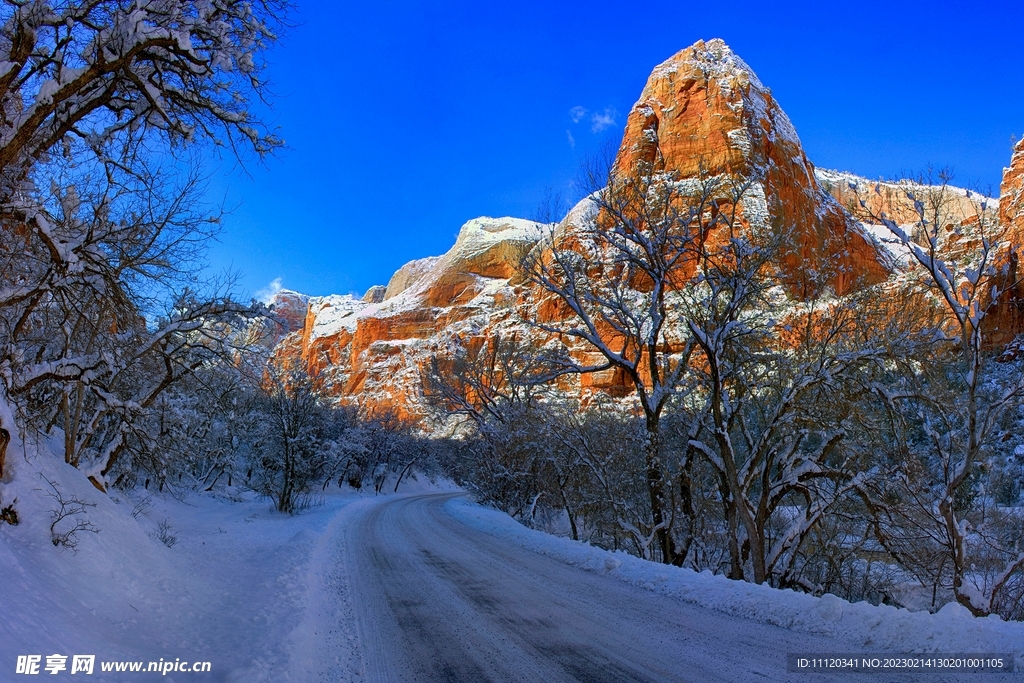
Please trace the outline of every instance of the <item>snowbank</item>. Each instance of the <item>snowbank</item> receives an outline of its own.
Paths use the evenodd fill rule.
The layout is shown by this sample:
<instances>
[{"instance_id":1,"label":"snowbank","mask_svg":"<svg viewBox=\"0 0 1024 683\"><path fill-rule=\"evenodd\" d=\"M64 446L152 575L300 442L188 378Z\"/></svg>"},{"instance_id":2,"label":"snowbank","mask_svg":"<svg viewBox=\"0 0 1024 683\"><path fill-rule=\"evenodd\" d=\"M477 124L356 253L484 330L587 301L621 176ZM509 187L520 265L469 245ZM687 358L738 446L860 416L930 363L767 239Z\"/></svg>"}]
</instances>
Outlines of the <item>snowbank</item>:
<instances>
[{"instance_id":1,"label":"snowbank","mask_svg":"<svg viewBox=\"0 0 1024 683\"><path fill-rule=\"evenodd\" d=\"M976 619L960 604L950 603L937 613L915 612L884 605L874 606L864 602L853 604L830 594L821 597L733 580L706 571L701 573L642 560L620 551L613 552L526 528L505 514L454 498L447 505L451 514L468 525L512 542L528 550L548 556L592 572L606 574L631 584L729 614L798 631L832 636L863 647L867 652L910 653L1014 653L1018 672L1024 659L1024 623L1002 621L998 616Z\"/></svg>"},{"instance_id":2,"label":"snowbank","mask_svg":"<svg viewBox=\"0 0 1024 683\"><path fill-rule=\"evenodd\" d=\"M194 493L179 501L168 495L100 493L80 473L52 455L36 455L18 445L16 476L2 486L5 505L17 496L20 525L0 525L0 681L13 680L18 655L55 655L95 654L94 681L159 681L213 680L234 683L337 681L356 680L360 669L351 614L346 612L345 577L338 573L337 536L350 504L364 497L358 494L332 494L320 505L290 517L272 511L268 502L239 491L228 497ZM82 518L98 529L98 533L80 532L77 551L52 545L50 532L51 512L57 505L49 479L66 499L75 498L87 504ZM210 661L211 674L101 673L100 661L158 661ZM45 679L75 681L69 670ZM170 547L158 539L161 525ZM331 670L318 671L326 660Z\"/></svg>"}]
</instances>

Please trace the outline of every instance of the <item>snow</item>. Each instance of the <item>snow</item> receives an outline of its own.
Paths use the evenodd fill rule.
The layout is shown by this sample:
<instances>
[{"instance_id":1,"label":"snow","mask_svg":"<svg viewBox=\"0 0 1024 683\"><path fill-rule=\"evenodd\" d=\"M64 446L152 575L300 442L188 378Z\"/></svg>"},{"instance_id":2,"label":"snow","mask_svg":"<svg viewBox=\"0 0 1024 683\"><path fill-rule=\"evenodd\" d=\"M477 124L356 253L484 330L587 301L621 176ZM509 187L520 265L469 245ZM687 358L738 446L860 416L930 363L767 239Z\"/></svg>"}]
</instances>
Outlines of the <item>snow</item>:
<instances>
[{"instance_id":1,"label":"snow","mask_svg":"<svg viewBox=\"0 0 1024 683\"><path fill-rule=\"evenodd\" d=\"M234 682L365 681L367 662L355 616L368 610L360 583L353 584L349 563L338 560L359 551L348 536L353 524L396 497L332 493L322 503L291 518L272 512L266 502L247 496L188 495L181 500L154 494L146 506L139 495L109 498L90 488L74 470L48 458L30 464L68 494L96 504L87 514L101 531L82 540L77 555L49 544L46 496L29 495L25 467L21 468L23 524L0 531L0 565L5 569L5 590L0 598L0 666L11 667L18 654L96 654L98 660L151 661L176 658L211 662L215 680ZM935 615L850 603L829 595L818 598L656 564L526 529L505 515L458 499L445 503L447 513L520 556L534 552L593 573L735 617L861 645L868 652L1015 652L1019 658L1024 647L1024 625L1004 623L996 618L975 619L953 602ZM168 548L153 538L157 523L166 519L179 542ZM414 482L409 491L436 490L429 484ZM96 671L94 681L122 680ZM157 680L155 674L135 674L131 680ZM174 673L158 680L176 681Z\"/></svg>"},{"instance_id":2,"label":"snow","mask_svg":"<svg viewBox=\"0 0 1024 683\"><path fill-rule=\"evenodd\" d=\"M309 305L314 317L314 321L310 336L311 340L323 337L335 336L344 330L350 333L355 333L359 313L371 305L350 295L328 295L330 296L312 298Z\"/></svg>"},{"instance_id":3,"label":"snow","mask_svg":"<svg viewBox=\"0 0 1024 683\"><path fill-rule=\"evenodd\" d=\"M860 227L872 237L876 243L883 247L900 267L906 267L915 261L910 248L902 241L886 226L872 223L859 223ZM913 227L909 225L899 226L906 232Z\"/></svg>"},{"instance_id":4,"label":"snow","mask_svg":"<svg viewBox=\"0 0 1024 683\"><path fill-rule=\"evenodd\" d=\"M238 488L219 493L98 492L81 473L48 452L46 444L23 444L15 433L7 451L8 474L0 488L3 506L13 502L21 520L17 527L0 522L0 616L0 680L9 681L19 655L82 654L97 656L94 674L88 680L124 683L125 675L100 672L100 661L209 661L212 675L132 673L132 681L214 680L229 683L307 683L363 680L348 579L341 561L343 537L353 511L384 498L369 492L332 489L294 517L276 513L268 501ZM57 506L49 481L68 499L73 497L86 505L84 516L99 532L79 534L77 550L54 546L50 540L51 511ZM399 494L452 489L451 484L430 482L410 475L403 479ZM157 539L161 524L176 541L169 546ZM67 672L46 680L78 680Z\"/></svg>"},{"instance_id":5,"label":"snow","mask_svg":"<svg viewBox=\"0 0 1024 683\"><path fill-rule=\"evenodd\" d=\"M350 573L361 552L370 519L391 502L426 500L407 493L438 490L436 485L408 478L399 497L332 491L318 504L290 517L273 512L268 502L236 489L219 494L100 493L77 471L46 452L46 445L26 446L15 435L7 455L14 474L2 487L4 505L14 500L22 521L17 527L0 523L0 558L4 587L0 594L0 666L9 671L19 654L95 654L98 661L209 660L214 679L234 683L344 681L366 680L368 663L358 616L383 604L368 602L366 586ZM780 637L843 644L869 652L983 652L1024 654L1024 624L1003 622L995 617L976 619L954 602L934 615L778 590L649 562L527 529L503 514L457 499L443 504L447 516L492 539L485 542L527 567L542 567L529 557L535 552L567 566L550 576L572 577L571 566L710 610L704 620L723 633L747 622L751 634L767 625L809 635ZM87 503L85 516L100 532L82 534L76 553L50 543L50 514L55 504L47 480L65 496ZM468 545L455 553L480 559L471 571L486 574L494 560ZM407 517L399 526L425 542L429 522ZM140 674L130 680L198 680L189 674ZM161 523L178 541L169 547L156 539ZM121 681L125 678L97 671L92 681ZM542 591L558 593L558 585L547 585ZM439 530L433 543L442 543L445 531ZM479 613L471 618L486 623Z\"/></svg>"},{"instance_id":6,"label":"snow","mask_svg":"<svg viewBox=\"0 0 1024 683\"><path fill-rule=\"evenodd\" d=\"M771 225L771 218L763 183L752 183L749 189L742 198L743 214L751 224L763 229Z\"/></svg>"},{"instance_id":7,"label":"snow","mask_svg":"<svg viewBox=\"0 0 1024 683\"><path fill-rule=\"evenodd\" d=\"M281 286L282 278L276 278L264 288L258 291L255 296L260 301L266 305L273 305L280 307L297 306L304 309L308 304L310 297L302 293L287 289Z\"/></svg>"},{"instance_id":8,"label":"snow","mask_svg":"<svg viewBox=\"0 0 1024 683\"><path fill-rule=\"evenodd\" d=\"M344 664L352 651L352 622L344 618L344 601L325 602L323 593L344 583L333 571L332 543L346 507L361 497L356 494L327 496L324 504L291 518L272 512L267 502L242 493L233 499L209 495L190 495L179 501L163 493L143 499L142 494L106 496L93 488L81 474L56 458L18 454L18 477L4 487L5 505L16 496L20 525L0 525L0 563L5 577L0 595L0 678L7 681L19 654L94 654L97 662L93 681L124 681L124 677L99 672L99 661L187 660L212 662L213 680L251 683L312 680L306 675L323 656L308 635L325 618L333 618L333 631L324 631L334 659ZM43 477L53 482L64 495L88 502L87 518L100 531L82 534L76 553L50 543L50 510L54 505ZM156 539L157 525L166 521L177 542L170 548ZM196 680L195 674L158 676L134 673L131 680Z\"/></svg>"},{"instance_id":9,"label":"snow","mask_svg":"<svg viewBox=\"0 0 1024 683\"><path fill-rule=\"evenodd\" d=\"M454 247L446 257L461 257L480 253L503 241L516 241L537 242L543 235L543 226L533 221L510 217L497 218L481 217L466 222L461 228Z\"/></svg>"},{"instance_id":10,"label":"snow","mask_svg":"<svg viewBox=\"0 0 1024 683\"><path fill-rule=\"evenodd\" d=\"M696 52L695 57L707 71L710 77L729 77L739 72L745 73L750 80L751 85L758 89L765 89L751 68L720 39L713 39L703 43L703 49ZM653 69L650 79L665 77L676 72L680 63L673 57Z\"/></svg>"},{"instance_id":11,"label":"snow","mask_svg":"<svg viewBox=\"0 0 1024 683\"><path fill-rule=\"evenodd\" d=\"M966 608L956 603L949 603L937 613L914 612L885 605L876 606L863 602L853 604L829 594L820 597L732 580L720 575L652 563L621 552L613 552L526 528L504 514L459 500L452 500L447 505L452 515L464 523L514 544L523 549L549 556L591 572L606 574L622 581L724 613L805 633L827 635L860 645L868 652L917 653L1015 653L1018 668L1024 656L1024 623L1003 622L998 616L974 619Z\"/></svg>"}]
</instances>

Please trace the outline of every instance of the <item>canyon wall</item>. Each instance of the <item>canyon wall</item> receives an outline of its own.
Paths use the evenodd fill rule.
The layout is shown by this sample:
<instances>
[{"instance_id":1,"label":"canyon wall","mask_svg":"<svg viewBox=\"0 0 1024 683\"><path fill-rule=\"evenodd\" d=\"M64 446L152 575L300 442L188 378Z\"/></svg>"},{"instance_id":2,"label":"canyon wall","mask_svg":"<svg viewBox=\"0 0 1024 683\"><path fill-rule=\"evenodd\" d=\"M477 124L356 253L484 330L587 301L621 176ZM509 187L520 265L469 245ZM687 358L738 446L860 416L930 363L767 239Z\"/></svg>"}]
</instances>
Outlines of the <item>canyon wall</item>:
<instances>
[{"instance_id":1,"label":"canyon wall","mask_svg":"<svg viewBox=\"0 0 1024 683\"><path fill-rule=\"evenodd\" d=\"M899 223L914 221L914 207L894 183L876 184L848 174L816 170L806 157L794 127L778 103L752 70L720 40L696 43L655 68L627 119L624 136L612 167L612 173L634 173L641 169L683 180L715 175L750 182L740 210L745 228L785 235L785 245L776 262L790 296L799 299L826 293L838 295L885 281L899 262L899 251L884 243L885 230L857 220L858 200L867 197L866 214L884 212ZM399 269L386 286L373 287L364 297L334 296L310 298L300 327L293 310L301 295L279 293L289 331L275 348L279 363L297 363L326 378L335 396L370 413L387 410L413 422L424 415L420 375L429 357L453 343L471 344L499 336L536 334L522 319L566 315L565 309L531 284L520 270L525 254L550 248L545 236L571 241L594 216L585 199L556 227L513 218L478 218L464 224L452 249L444 255L415 260ZM1018 239L1024 229L1024 145L1019 145L1003 181L1000 215ZM563 382L565 390L626 395L631 391L622 375L611 370ZM1002 299L995 332L1002 339L1021 331L1015 306ZM978 203L954 187L950 199L968 222ZM588 350L576 346L572 352L585 361Z\"/></svg>"}]
</instances>

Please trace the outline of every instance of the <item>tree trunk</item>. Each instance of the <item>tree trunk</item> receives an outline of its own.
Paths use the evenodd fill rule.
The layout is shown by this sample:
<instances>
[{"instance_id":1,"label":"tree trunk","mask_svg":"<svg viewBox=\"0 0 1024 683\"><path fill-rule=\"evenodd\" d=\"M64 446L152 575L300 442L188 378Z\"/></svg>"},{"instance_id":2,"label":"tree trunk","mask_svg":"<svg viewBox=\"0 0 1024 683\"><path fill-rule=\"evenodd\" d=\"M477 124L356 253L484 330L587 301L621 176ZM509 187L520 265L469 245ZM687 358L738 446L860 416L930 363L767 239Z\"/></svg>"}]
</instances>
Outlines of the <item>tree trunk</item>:
<instances>
[{"instance_id":1,"label":"tree trunk","mask_svg":"<svg viewBox=\"0 0 1024 683\"><path fill-rule=\"evenodd\" d=\"M402 471L395 485L394 489L394 493L397 493L400 484L404 477L415 463L416 459L411 460Z\"/></svg>"},{"instance_id":2,"label":"tree trunk","mask_svg":"<svg viewBox=\"0 0 1024 683\"><path fill-rule=\"evenodd\" d=\"M765 534L764 529L755 525L755 532L749 539L754 577L754 583L761 584L768 580L765 559Z\"/></svg>"},{"instance_id":3,"label":"tree trunk","mask_svg":"<svg viewBox=\"0 0 1024 683\"><path fill-rule=\"evenodd\" d=\"M738 539L738 524L735 506L725 472L719 472L719 490L723 506L724 515L726 519L728 532L728 543L730 559L730 571L728 577L734 580L744 580L744 575Z\"/></svg>"},{"instance_id":4,"label":"tree trunk","mask_svg":"<svg viewBox=\"0 0 1024 683\"><path fill-rule=\"evenodd\" d=\"M5 463L7 447L10 441L10 435L9 431L3 428L0 428L0 481L3 478L5 470Z\"/></svg>"},{"instance_id":5,"label":"tree trunk","mask_svg":"<svg viewBox=\"0 0 1024 683\"><path fill-rule=\"evenodd\" d=\"M293 454L286 437L284 448L284 459L283 478L278 507L279 512L292 513L293 468Z\"/></svg>"},{"instance_id":6,"label":"tree trunk","mask_svg":"<svg viewBox=\"0 0 1024 683\"><path fill-rule=\"evenodd\" d=\"M563 506L567 514L571 528L572 539L579 541L577 524L576 523L574 513L569 502L565 491L565 487L561 480L556 475L556 479L559 483L560 494L563 502Z\"/></svg>"},{"instance_id":7,"label":"tree trunk","mask_svg":"<svg viewBox=\"0 0 1024 683\"><path fill-rule=\"evenodd\" d=\"M985 616L989 613L983 608L975 604L968 595L963 592L964 577L967 569L963 535L958 525L952 501L955 494L951 487L947 491L947 495L939 505L939 511L944 521L950 545L950 557L953 569L952 584L955 599L976 617Z\"/></svg>"},{"instance_id":8,"label":"tree trunk","mask_svg":"<svg viewBox=\"0 0 1024 683\"><path fill-rule=\"evenodd\" d=\"M662 556L661 561L666 564L671 564L675 557L671 532L665 521L663 501L663 477L660 456L659 416L650 412L646 419L647 440L645 457L649 492L654 526L657 530L655 533Z\"/></svg>"},{"instance_id":9,"label":"tree trunk","mask_svg":"<svg viewBox=\"0 0 1024 683\"><path fill-rule=\"evenodd\" d=\"M694 449L688 445L685 459L680 468L678 480L681 513L686 517L686 536L682 548L678 550L672 563L681 567L685 562L692 544L695 533L695 512L693 506L692 483L692 473Z\"/></svg>"}]
</instances>

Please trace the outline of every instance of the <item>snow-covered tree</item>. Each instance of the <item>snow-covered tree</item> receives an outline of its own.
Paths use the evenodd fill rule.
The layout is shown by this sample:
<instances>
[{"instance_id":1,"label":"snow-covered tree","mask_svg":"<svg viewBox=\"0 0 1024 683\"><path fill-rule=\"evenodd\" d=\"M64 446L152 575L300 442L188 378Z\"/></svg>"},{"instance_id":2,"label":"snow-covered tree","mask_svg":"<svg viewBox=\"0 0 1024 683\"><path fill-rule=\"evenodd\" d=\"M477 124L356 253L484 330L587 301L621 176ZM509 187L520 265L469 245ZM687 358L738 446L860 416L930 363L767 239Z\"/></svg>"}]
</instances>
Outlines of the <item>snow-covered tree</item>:
<instances>
[{"instance_id":1,"label":"snow-covered tree","mask_svg":"<svg viewBox=\"0 0 1024 683\"><path fill-rule=\"evenodd\" d=\"M253 486L258 492L272 499L278 511L289 513L295 512L300 496L310 491L320 481L331 466L332 454L329 444L328 432L332 426L330 412L321 395L322 389L313 378L301 371L276 368L270 365L260 382L260 394L256 408L252 415L254 422L247 437L251 445L254 466Z\"/></svg>"},{"instance_id":2,"label":"snow-covered tree","mask_svg":"<svg viewBox=\"0 0 1024 683\"><path fill-rule=\"evenodd\" d=\"M1006 420L1024 399L1024 373L1011 364L1001 368L994 362L999 353L988 338L998 317L1019 304L1007 298L1019 285L1015 271L1016 258L988 198L949 186L950 174L941 172L937 182L903 181L900 189L913 209L911 222L900 224L881 211L872 214L870 194L859 200L866 218L887 227L895 244L904 252L906 265L900 279L915 292L914 305L934 312L934 323L900 367L904 370L897 380L873 386L896 424L898 476L883 490L865 494L877 518L879 537L890 552L907 566L932 573L935 584L951 591L955 599L977 616L999 611L1019 618L1024 586L1024 540L1017 515L1001 513L998 507L986 514L989 494L983 490L984 477L1007 438ZM925 565L921 558L935 558Z\"/></svg>"},{"instance_id":3,"label":"snow-covered tree","mask_svg":"<svg viewBox=\"0 0 1024 683\"><path fill-rule=\"evenodd\" d=\"M692 418L688 442L717 472L727 531L731 578L788 585L800 545L837 503L873 472L855 448L846 448L854 394L862 369L883 361L885 349L864 340L863 304L856 295L838 299L824 296L801 302L787 296L777 264L788 237L784 230L761 235L749 227L704 244L693 284L684 294L687 324L698 348L692 362L691 389L681 403Z\"/></svg>"},{"instance_id":4,"label":"snow-covered tree","mask_svg":"<svg viewBox=\"0 0 1024 683\"><path fill-rule=\"evenodd\" d=\"M266 154L281 144L252 111L264 94L262 54L275 40L287 4L275 1L141 2L7 2L0 4L0 389L0 400L13 404L22 424L0 427L62 433L67 461L85 470L99 488L133 437L144 438L141 419L160 394L225 347L229 326L251 312L215 290L197 291L193 282L196 259L217 218L201 207L202 180L188 161L191 145L224 145L234 154Z\"/></svg>"},{"instance_id":5,"label":"snow-covered tree","mask_svg":"<svg viewBox=\"0 0 1024 683\"><path fill-rule=\"evenodd\" d=\"M589 191L587 211L572 213L526 264L529 279L554 299L565 315L534 321L538 328L578 345L588 359L595 356L601 360L579 362L566 355L563 371L585 373L609 370L620 375L633 390L645 421L646 439L644 454L651 517L645 533L656 539L660 558L665 563L680 562L672 535L674 516L670 510L660 426L662 415L687 372L695 344L685 323L685 312L676 299L693 277L700 245L712 235L739 225L740 205L749 187L748 181L702 171L697 178L683 179L671 173L657 171L652 164L640 162L633 168L615 168L604 173L598 165L584 170L584 183Z\"/></svg>"},{"instance_id":6,"label":"snow-covered tree","mask_svg":"<svg viewBox=\"0 0 1024 683\"><path fill-rule=\"evenodd\" d=\"M265 92L262 58L266 49L275 41L287 3L282 0L206 0L202 1L74 0L63 2L5 0L0 8L0 63L0 196L5 216L33 224L37 211L31 200L32 176L45 158L70 151L83 154L87 149L98 158L116 158L127 139L148 135L178 146L202 139L239 149L244 146L263 155L281 144L252 111L253 102Z\"/></svg>"}]
</instances>

